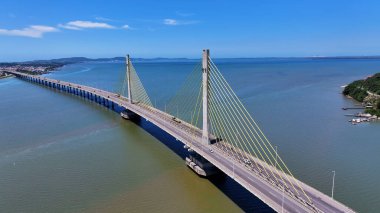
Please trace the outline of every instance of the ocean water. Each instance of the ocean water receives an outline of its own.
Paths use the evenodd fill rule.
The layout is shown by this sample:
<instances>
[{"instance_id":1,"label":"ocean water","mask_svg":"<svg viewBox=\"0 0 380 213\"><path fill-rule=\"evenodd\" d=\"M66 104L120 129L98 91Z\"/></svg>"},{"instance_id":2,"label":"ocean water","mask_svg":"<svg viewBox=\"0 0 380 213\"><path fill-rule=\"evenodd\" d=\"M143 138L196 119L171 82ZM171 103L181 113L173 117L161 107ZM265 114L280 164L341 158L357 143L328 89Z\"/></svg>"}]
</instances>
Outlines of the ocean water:
<instances>
[{"instance_id":1,"label":"ocean water","mask_svg":"<svg viewBox=\"0 0 380 213\"><path fill-rule=\"evenodd\" d=\"M239 212L243 211L272 212L266 205L243 189L228 177L200 178L186 167L183 159L185 152L172 138L146 122L134 123L121 119L117 113L91 102L69 94L59 92L13 78L0 79L0 209L5 212L206 212ZM380 122L351 125L345 115L357 111L342 111L342 107L353 106L357 103L341 95L341 86L380 71L380 60L316 59L220 59L215 61L220 70L265 133L296 177L330 196L332 183L332 170L336 171L334 198L360 212L376 212L380 207L380 166L380 154ZM195 65L197 61L178 61L174 62L139 62L134 65L153 103L162 110L165 104L175 93ZM123 63L80 63L66 66L46 76L53 78L115 91L125 68Z\"/></svg>"}]
</instances>

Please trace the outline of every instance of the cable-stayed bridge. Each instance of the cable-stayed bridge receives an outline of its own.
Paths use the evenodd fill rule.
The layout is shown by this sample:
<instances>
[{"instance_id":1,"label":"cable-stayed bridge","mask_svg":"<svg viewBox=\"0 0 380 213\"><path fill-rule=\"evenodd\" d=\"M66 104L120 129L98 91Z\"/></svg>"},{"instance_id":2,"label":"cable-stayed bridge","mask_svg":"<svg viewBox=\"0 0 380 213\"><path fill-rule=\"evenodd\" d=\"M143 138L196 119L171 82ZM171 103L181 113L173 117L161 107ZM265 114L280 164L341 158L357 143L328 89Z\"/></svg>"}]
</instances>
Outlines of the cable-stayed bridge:
<instances>
[{"instance_id":1,"label":"cable-stayed bridge","mask_svg":"<svg viewBox=\"0 0 380 213\"><path fill-rule=\"evenodd\" d=\"M59 90L74 94L101 104L114 110L122 110L122 116L131 119L143 118L147 120L174 137L189 150L190 157L186 159L188 165L200 175L207 176L222 171L268 205L277 212L354 212L353 210L300 181L296 179L242 103L211 59L208 50L204 50L201 62L197 64L182 86L166 105L164 110L157 109L153 105L129 57L126 58L126 71L120 83L119 89L116 93L73 83L15 72L9 72L19 78Z\"/></svg>"}]
</instances>

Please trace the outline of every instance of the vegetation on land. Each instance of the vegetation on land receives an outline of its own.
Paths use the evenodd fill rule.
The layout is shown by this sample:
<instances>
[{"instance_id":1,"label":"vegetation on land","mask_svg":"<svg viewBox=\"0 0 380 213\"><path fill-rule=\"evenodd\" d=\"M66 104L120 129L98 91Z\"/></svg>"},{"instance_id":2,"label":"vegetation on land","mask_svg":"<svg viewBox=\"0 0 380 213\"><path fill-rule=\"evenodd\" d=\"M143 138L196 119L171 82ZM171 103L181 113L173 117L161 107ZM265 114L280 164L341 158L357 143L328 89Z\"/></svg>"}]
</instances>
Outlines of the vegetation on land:
<instances>
[{"instance_id":1,"label":"vegetation on land","mask_svg":"<svg viewBox=\"0 0 380 213\"><path fill-rule=\"evenodd\" d=\"M376 74L363 80L358 80L353 82L346 86L343 92L344 95L349 96L358 101L363 103L366 106L372 106L372 108L370 108L366 109L366 112L371 114L374 115L380 116L380 73Z\"/></svg>"}]
</instances>

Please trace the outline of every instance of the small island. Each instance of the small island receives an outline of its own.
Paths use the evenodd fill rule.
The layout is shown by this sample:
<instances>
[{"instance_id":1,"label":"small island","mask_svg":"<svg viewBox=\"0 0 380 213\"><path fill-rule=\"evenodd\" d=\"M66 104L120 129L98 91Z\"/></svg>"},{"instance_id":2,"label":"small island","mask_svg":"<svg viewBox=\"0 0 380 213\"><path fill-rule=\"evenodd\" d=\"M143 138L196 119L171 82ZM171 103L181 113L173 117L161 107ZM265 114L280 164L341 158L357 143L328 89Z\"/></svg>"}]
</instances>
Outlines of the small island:
<instances>
[{"instance_id":1,"label":"small island","mask_svg":"<svg viewBox=\"0 0 380 213\"><path fill-rule=\"evenodd\" d=\"M380 118L380 73L378 73L361 80L357 80L349 84L344 88L343 93L346 96L354 99L362 104L365 109L365 113L358 113L359 117L365 117L375 119Z\"/></svg>"}]
</instances>

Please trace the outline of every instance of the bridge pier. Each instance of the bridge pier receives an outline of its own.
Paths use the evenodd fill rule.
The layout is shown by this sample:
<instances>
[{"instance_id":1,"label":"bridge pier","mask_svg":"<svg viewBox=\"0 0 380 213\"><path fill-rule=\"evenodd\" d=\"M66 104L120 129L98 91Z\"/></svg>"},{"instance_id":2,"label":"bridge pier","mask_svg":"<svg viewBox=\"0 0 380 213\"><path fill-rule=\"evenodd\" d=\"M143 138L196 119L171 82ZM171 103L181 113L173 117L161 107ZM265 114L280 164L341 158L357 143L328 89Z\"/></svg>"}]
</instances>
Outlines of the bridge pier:
<instances>
[{"instance_id":1,"label":"bridge pier","mask_svg":"<svg viewBox=\"0 0 380 213\"><path fill-rule=\"evenodd\" d=\"M121 111L123 112L120 112L121 117L128 120L136 120L140 119L140 116L133 112L128 109L125 108Z\"/></svg>"},{"instance_id":2,"label":"bridge pier","mask_svg":"<svg viewBox=\"0 0 380 213\"><path fill-rule=\"evenodd\" d=\"M192 150L187 158L186 156L186 163L189 168L190 168L199 175L205 177L209 176L214 175L220 172L220 170L207 160L197 153L193 151Z\"/></svg>"}]
</instances>

